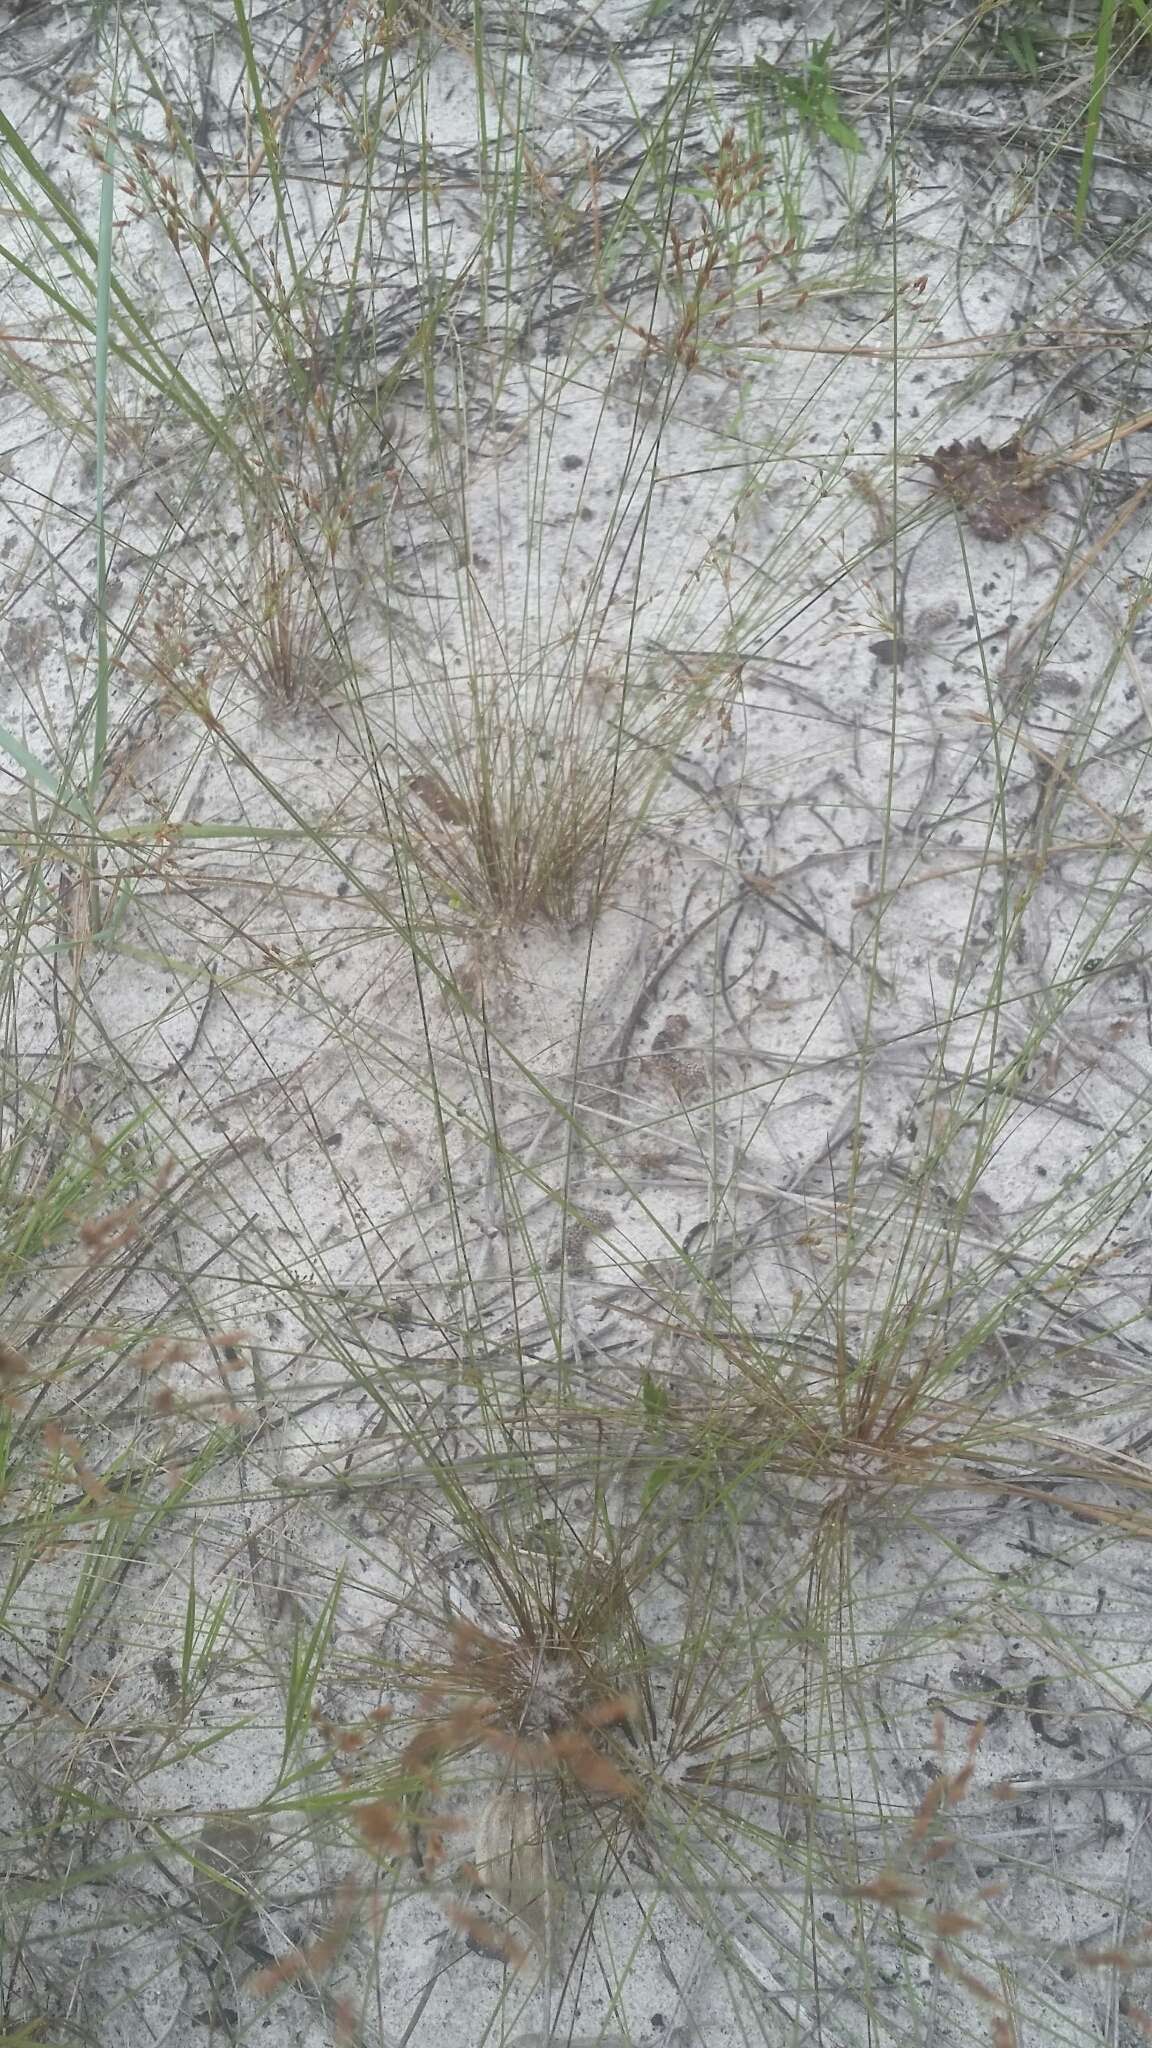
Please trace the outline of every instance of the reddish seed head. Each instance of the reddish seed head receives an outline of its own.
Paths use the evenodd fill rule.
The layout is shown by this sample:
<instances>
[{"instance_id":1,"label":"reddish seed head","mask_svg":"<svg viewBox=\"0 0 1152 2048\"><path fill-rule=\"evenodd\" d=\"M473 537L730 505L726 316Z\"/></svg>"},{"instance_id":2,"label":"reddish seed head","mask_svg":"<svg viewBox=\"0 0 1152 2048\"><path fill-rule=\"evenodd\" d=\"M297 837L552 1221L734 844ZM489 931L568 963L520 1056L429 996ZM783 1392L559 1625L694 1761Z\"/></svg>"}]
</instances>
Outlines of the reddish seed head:
<instances>
[{"instance_id":1,"label":"reddish seed head","mask_svg":"<svg viewBox=\"0 0 1152 2048\"><path fill-rule=\"evenodd\" d=\"M438 1721L418 1730L405 1747L402 1758L403 1766L409 1770L419 1770L435 1762L440 1756L446 1746L445 1724Z\"/></svg>"},{"instance_id":2,"label":"reddish seed head","mask_svg":"<svg viewBox=\"0 0 1152 2048\"><path fill-rule=\"evenodd\" d=\"M144 1377L169 1361L171 1353L167 1340L157 1338L147 1345L135 1359L136 1370Z\"/></svg>"},{"instance_id":3,"label":"reddish seed head","mask_svg":"<svg viewBox=\"0 0 1152 2048\"><path fill-rule=\"evenodd\" d=\"M591 1728L609 1727L637 1721L641 1712L638 1698L632 1693L624 1693L597 1704L583 1712L580 1717L584 1726Z\"/></svg>"},{"instance_id":4,"label":"reddish seed head","mask_svg":"<svg viewBox=\"0 0 1152 2048\"><path fill-rule=\"evenodd\" d=\"M376 1800L355 1809L354 1816L357 1828L366 1844L378 1854L401 1855L408 1853L410 1845L398 1808L383 1800Z\"/></svg>"},{"instance_id":5,"label":"reddish seed head","mask_svg":"<svg viewBox=\"0 0 1152 2048\"><path fill-rule=\"evenodd\" d=\"M354 2043L358 2035L358 2025L356 2015L350 2001L342 1998L335 2000L331 2008L335 2035L338 2041L344 2044Z\"/></svg>"},{"instance_id":6,"label":"reddish seed head","mask_svg":"<svg viewBox=\"0 0 1152 2048\"><path fill-rule=\"evenodd\" d=\"M17 1379L32 1370L24 1355L0 1339L0 1381Z\"/></svg>"},{"instance_id":7,"label":"reddish seed head","mask_svg":"<svg viewBox=\"0 0 1152 2048\"><path fill-rule=\"evenodd\" d=\"M596 1750L585 1736L574 1730L566 1730L553 1737L548 1744L553 1756L563 1761L576 1780L589 1790L622 1800L630 1800L638 1794L639 1786Z\"/></svg>"},{"instance_id":8,"label":"reddish seed head","mask_svg":"<svg viewBox=\"0 0 1152 2048\"><path fill-rule=\"evenodd\" d=\"M484 1727L480 1733L480 1742L486 1747L529 1770L555 1768L556 1757L551 1744L546 1741L535 1742L496 1727Z\"/></svg>"},{"instance_id":9,"label":"reddish seed head","mask_svg":"<svg viewBox=\"0 0 1152 2048\"><path fill-rule=\"evenodd\" d=\"M947 1938L965 1932L978 1930L982 1923L977 1919L956 1910L943 1910L930 1915L930 1923L935 1933L942 1937Z\"/></svg>"},{"instance_id":10,"label":"reddish seed head","mask_svg":"<svg viewBox=\"0 0 1152 2048\"><path fill-rule=\"evenodd\" d=\"M249 1987L255 1995L268 1996L284 1984L292 1981L304 1973L308 1966L306 1956L298 1951L292 1951L273 1964L258 1971L249 1981Z\"/></svg>"},{"instance_id":11,"label":"reddish seed head","mask_svg":"<svg viewBox=\"0 0 1152 2048\"><path fill-rule=\"evenodd\" d=\"M980 1978L960 1965L942 1944L933 1951L933 1963L945 1974L963 1986L975 1998L981 2002L1002 2009L1000 1996Z\"/></svg>"},{"instance_id":12,"label":"reddish seed head","mask_svg":"<svg viewBox=\"0 0 1152 2048\"><path fill-rule=\"evenodd\" d=\"M949 1806L957 1804L965 1795L975 1768L974 1762L970 1761L957 1772L947 1783L946 1801Z\"/></svg>"},{"instance_id":13,"label":"reddish seed head","mask_svg":"<svg viewBox=\"0 0 1152 2048\"><path fill-rule=\"evenodd\" d=\"M935 1780L927 1789L918 1807L911 1832L911 1839L915 1841L920 1839L927 1831L947 1792L949 1781L942 1777Z\"/></svg>"},{"instance_id":14,"label":"reddish seed head","mask_svg":"<svg viewBox=\"0 0 1152 2048\"><path fill-rule=\"evenodd\" d=\"M896 1905L919 1900L921 1896L920 1890L910 1879L893 1872L882 1872L877 1877L852 1891L850 1896L887 1905Z\"/></svg>"}]
</instances>

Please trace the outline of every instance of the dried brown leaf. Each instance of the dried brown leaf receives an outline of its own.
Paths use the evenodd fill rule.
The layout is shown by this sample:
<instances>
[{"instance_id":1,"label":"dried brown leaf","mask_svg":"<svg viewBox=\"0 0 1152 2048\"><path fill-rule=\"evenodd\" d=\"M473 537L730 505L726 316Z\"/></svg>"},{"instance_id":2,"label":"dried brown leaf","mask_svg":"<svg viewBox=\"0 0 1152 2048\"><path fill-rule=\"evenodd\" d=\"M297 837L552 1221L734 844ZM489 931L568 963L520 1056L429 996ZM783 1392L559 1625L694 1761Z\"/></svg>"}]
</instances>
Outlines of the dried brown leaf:
<instances>
[{"instance_id":1,"label":"dried brown leaf","mask_svg":"<svg viewBox=\"0 0 1152 2048\"><path fill-rule=\"evenodd\" d=\"M455 794L441 778L434 774L421 774L412 778L408 788L441 822L452 825L463 825L468 823L468 811Z\"/></svg>"},{"instance_id":2,"label":"dried brown leaf","mask_svg":"<svg viewBox=\"0 0 1152 2048\"><path fill-rule=\"evenodd\" d=\"M519 1969L529 1960L528 1949L512 1935L468 1908L447 1901L444 1912L449 1921L465 1933L489 1957L507 1962L511 1967Z\"/></svg>"},{"instance_id":3,"label":"dried brown leaf","mask_svg":"<svg viewBox=\"0 0 1152 2048\"><path fill-rule=\"evenodd\" d=\"M997 449L989 449L978 436L967 443L956 441L939 447L926 459L943 494L964 511L970 529L980 538L1002 543L1041 518L1047 504L1046 479L1030 472L1021 441L1016 436Z\"/></svg>"}]
</instances>

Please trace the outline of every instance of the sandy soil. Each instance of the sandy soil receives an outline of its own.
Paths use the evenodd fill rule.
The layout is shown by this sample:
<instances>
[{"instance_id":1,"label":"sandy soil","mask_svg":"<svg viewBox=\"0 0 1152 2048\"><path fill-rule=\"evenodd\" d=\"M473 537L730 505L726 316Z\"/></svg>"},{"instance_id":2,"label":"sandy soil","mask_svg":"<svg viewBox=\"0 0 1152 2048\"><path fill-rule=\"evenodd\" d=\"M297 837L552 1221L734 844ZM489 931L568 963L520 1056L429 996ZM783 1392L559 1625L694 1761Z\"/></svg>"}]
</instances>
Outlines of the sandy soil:
<instances>
[{"instance_id":1,"label":"sandy soil","mask_svg":"<svg viewBox=\"0 0 1152 2048\"><path fill-rule=\"evenodd\" d=\"M12 2024L45 2014L43 2039L189 2048L217 2039L477 2046L1140 2040L1150 1585L1141 1505L1148 1377L1146 1216L1148 691L1147 558L1143 412L1145 81L1116 82L1086 238L1074 238L1075 102L994 50L937 78L960 14L911 8L885 40L864 12L752 8L711 25L705 85L674 87L706 25L695 9L620 7L509 24L485 9L486 93L478 96L471 25L435 15L358 63L364 26L268 14L252 26L259 65L283 78L318 39L351 104L384 65L394 99L353 353L389 390L380 442L322 594L357 667L275 704L252 667L259 560L236 475L183 410L112 365L109 610L117 663L97 834L6 753L2 802L10 944L8 1143L47 1093L68 1136L112 1146L139 1204L123 1246L58 1242L11 1293L10 1326L48 1376L21 1429L59 1417L66 1532L36 1548L37 1474L14 1489L3 1680ZM546 695L578 675L589 727L659 733L695 688L708 699L595 923L514 928L451 905L397 848L390 796L483 663ZM88 138L119 72L116 267L216 419L258 382L288 473L303 432L238 265L220 257L212 316L250 368L232 385L203 313L205 273L128 183L137 146L165 158L164 93L201 108L204 168L237 152L249 95L233 16L160 5L113 52L54 6L10 15L0 31L8 117L93 234L101 179ZM57 778L90 741L97 621L89 346L9 269L0 725ZM636 1705L593 1744L644 1803L518 1761L480 1740L455 1759L401 1856L376 1856L358 1819L460 1680L460 1622L511 1643L510 1582L571 1605L597 1583L601 1668ZM753 179L723 220L728 249L770 248L758 290L654 288L654 244L627 212L636 155L665 121L680 247L713 219L724 128L751 150L760 60L790 67L834 29L856 151L830 142ZM909 1358L940 1363L905 1434L755 1455L756 1404L721 1452L699 1421L747 1389L750 1355L790 1410L823 1396L841 1343L871 1344L905 1317ZM286 204L340 321L348 125L327 70L285 133ZM495 261L482 206L502 94L516 99L531 167ZM944 488L926 458L950 443L1020 438L1034 463ZM585 1652L548 1644L532 1683L566 1727L589 1700ZM276 197L260 170L228 192L251 249L276 230ZM502 1828L527 1837L528 1877L490 1880ZM430 276L455 281L432 347L418 341ZM240 1808L260 1824L223 1842L202 1830ZM804 234L789 251L783 182Z\"/></svg>"}]
</instances>

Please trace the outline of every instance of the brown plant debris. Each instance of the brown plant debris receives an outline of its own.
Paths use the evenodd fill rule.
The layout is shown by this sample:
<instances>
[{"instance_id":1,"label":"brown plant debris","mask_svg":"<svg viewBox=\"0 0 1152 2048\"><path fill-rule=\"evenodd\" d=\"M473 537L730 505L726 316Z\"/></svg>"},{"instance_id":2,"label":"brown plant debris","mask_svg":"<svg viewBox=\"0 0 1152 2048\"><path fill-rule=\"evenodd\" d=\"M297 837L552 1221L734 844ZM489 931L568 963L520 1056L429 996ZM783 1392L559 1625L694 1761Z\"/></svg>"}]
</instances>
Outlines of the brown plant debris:
<instances>
[{"instance_id":1,"label":"brown plant debris","mask_svg":"<svg viewBox=\"0 0 1152 2048\"><path fill-rule=\"evenodd\" d=\"M475 1950L491 1959L503 1961L515 1970L521 1968L529 1961L529 1950L516 1937L470 1909L452 1902L446 1902L443 1907L444 1914L452 1924L466 1934Z\"/></svg>"},{"instance_id":2,"label":"brown plant debris","mask_svg":"<svg viewBox=\"0 0 1152 2048\"><path fill-rule=\"evenodd\" d=\"M1016 436L997 449L989 449L980 437L965 443L957 441L939 447L926 460L943 494L964 511L971 531L982 539L1003 543L1039 519L1047 507L1047 478L1031 474L1021 440Z\"/></svg>"},{"instance_id":3,"label":"brown plant debris","mask_svg":"<svg viewBox=\"0 0 1152 2048\"><path fill-rule=\"evenodd\" d=\"M467 825L469 813L466 806L439 776L432 774L421 774L412 778L408 789L443 823L451 825Z\"/></svg>"}]
</instances>

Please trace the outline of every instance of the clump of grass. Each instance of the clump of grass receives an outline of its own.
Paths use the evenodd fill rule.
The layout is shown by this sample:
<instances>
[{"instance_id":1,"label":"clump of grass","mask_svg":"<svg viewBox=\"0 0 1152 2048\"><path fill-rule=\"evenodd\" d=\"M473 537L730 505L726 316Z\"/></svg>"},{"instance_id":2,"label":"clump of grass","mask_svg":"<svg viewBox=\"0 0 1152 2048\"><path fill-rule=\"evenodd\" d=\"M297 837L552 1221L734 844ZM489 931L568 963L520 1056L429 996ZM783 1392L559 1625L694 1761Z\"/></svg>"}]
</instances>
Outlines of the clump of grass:
<instances>
[{"instance_id":1,"label":"clump of grass","mask_svg":"<svg viewBox=\"0 0 1152 2048\"><path fill-rule=\"evenodd\" d=\"M529 1628L507 1639L463 1620L454 1623L451 1660L443 1685L471 1701L478 1741L524 1765L552 1768L563 1758L572 1758L575 1771L587 1780L594 1774L589 1760L593 1747L588 1731L625 1723L637 1712L634 1699L607 1685L577 1628L568 1627L549 1632Z\"/></svg>"},{"instance_id":2,"label":"clump of grass","mask_svg":"<svg viewBox=\"0 0 1152 2048\"><path fill-rule=\"evenodd\" d=\"M630 1686L622 1691L612 1655L620 1592L614 1575L578 1570L567 1597L520 1578L509 1558L495 1559L510 1623L506 1633L459 1618L451 1625L446 1657L402 1676L420 1689L417 1721L381 1791L351 1809L358 1837L374 1859L412 1870L419 1886L434 1887L442 1915L472 1951L517 1972L538 1963L547 2014L559 1949L564 1889L560 1869L571 1856L574 1827L633 1826L642 1812L644 1792L627 1747L641 1724L641 1699Z\"/></svg>"},{"instance_id":3,"label":"clump of grass","mask_svg":"<svg viewBox=\"0 0 1152 2048\"><path fill-rule=\"evenodd\" d=\"M504 929L539 923L571 929L596 920L645 830L677 747L701 713L704 700L694 689L648 704L633 723L626 683L612 704L599 702L597 687L570 664L551 674L544 664L469 674L464 691L424 694L429 723L401 794L404 826L424 878L456 908Z\"/></svg>"},{"instance_id":4,"label":"clump of grass","mask_svg":"<svg viewBox=\"0 0 1152 2048\"><path fill-rule=\"evenodd\" d=\"M564 1568L553 1558L541 1573L525 1569L503 1545L496 1545L465 1510L464 1527L472 1525L499 1600L500 1615L485 1626L459 1616L450 1624L446 1651L401 1670L402 1681L419 1691L420 1716L399 1760L402 1779L425 1787L438 1783L445 1758L480 1750L516 1771L554 1776L563 1773L586 1790L630 1799L638 1788L613 1759L619 1734L639 1724L636 1663L643 1660L623 1562L577 1545L574 1560Z\"/></svg>"},{"instance_id":5,"label":"clump of grass","mask_svg":"<svg viewBox=\"0 0 1152 2048\"><path fill-rule=\"evenodd\" d=\"M210 695L221 666L224 652L218 635L212 629L198 590L176 579L161 583L134 627L123 664L125 675L154 701L158 712L171 712Z\"/></svg>"},{"instance_id":6,"label":"clump of grass","mask_svg":"<svg viewBox=\"0 0 1152 2048\"><path fill-rule=\"evenodd\" d=\"M249 599L252 623L242 657L244 673L271 705L288 712L336 694L346 682L351 668L329 576L297 531L272 515L252 539L250 561L253 584Z\"/></svg>"},{"instance_id":7,"label":"clump of grass","mask_svg":"<svg viewBox=\"0 0 1152 2048\"><path fill-rule=\"evenodd\" d=\"M622 774L609 751L567 738L546 762L539 747L515 759L509 733L497 734L487 752L478 750L442 770L416 774L409 783L404 817L424 872L456 904L484 920L510 926L539 922L560 926L582 925L597 914L635 839L641 820L644 792L637 788L634 767Z\"/></svg>"}]
</instances>

